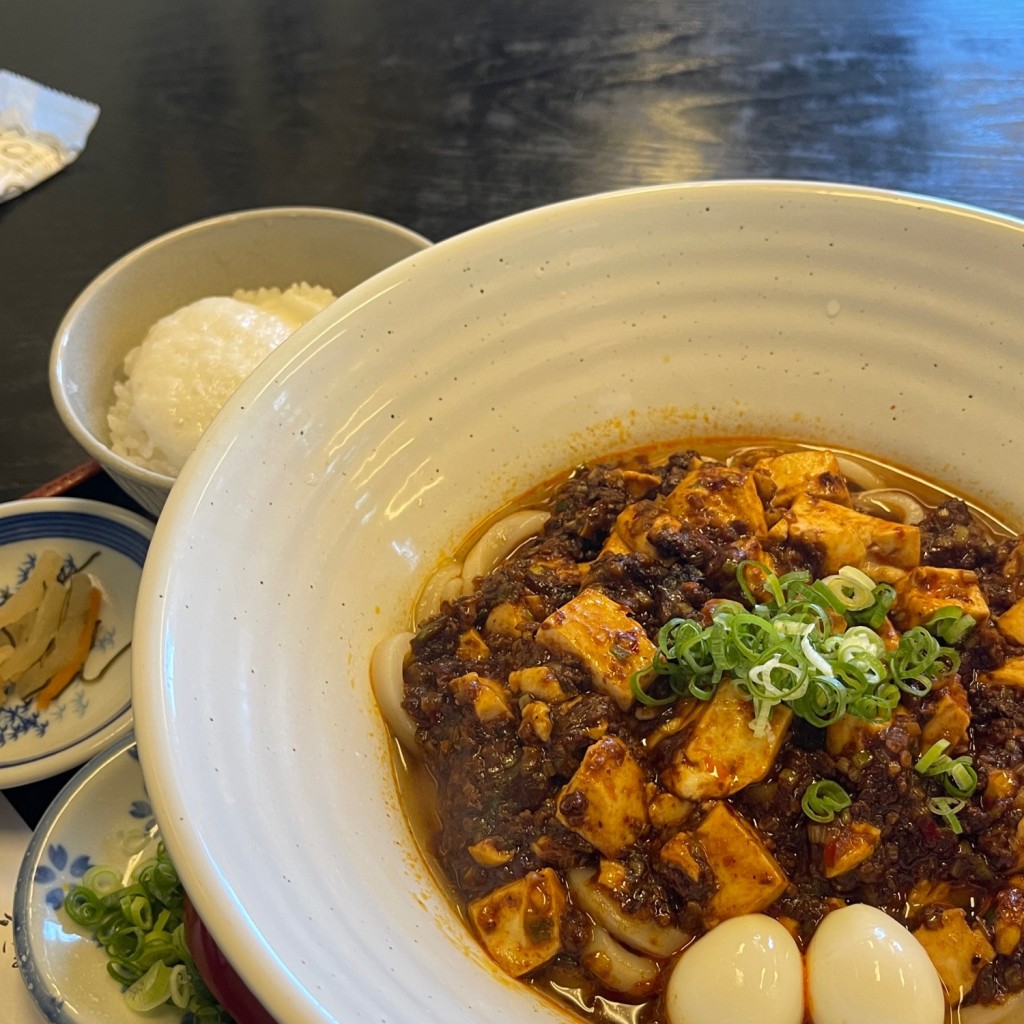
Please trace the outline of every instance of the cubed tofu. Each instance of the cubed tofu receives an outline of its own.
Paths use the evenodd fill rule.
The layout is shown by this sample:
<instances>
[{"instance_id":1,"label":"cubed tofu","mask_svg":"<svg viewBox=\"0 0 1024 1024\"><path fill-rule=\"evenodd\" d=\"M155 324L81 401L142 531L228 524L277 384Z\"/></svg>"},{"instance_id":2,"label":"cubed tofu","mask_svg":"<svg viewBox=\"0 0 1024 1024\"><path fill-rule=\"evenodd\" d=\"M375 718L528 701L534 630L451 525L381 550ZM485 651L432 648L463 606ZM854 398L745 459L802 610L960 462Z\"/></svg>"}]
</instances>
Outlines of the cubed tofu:
<instances>
[{"instance_id":1,"label":"cubed tofu","mask_svg":"<svg viewBox=\"0 0 1024 1024\"><path fill-rule=\"evenodd\" d=\"M1011 956L1017 951L1024 936L1024 890L1012 885L999 891L994 902L994 920L993 925L996 953L1005 956Z\"/></svg>"},{"instance_id":2,"label":"cubed tofu","mask_svg":"<svg viewBox=\"0 0 1024 1024\"><path fill-rule=\"evenodd\" d=\"M895 583L896 599L890 614L897 627L903 631L926 622L937 610L954 605L978 622L988 618L989 608L979 587L976 574L969 570L922 566L917 566Z\"/></svg>"},{"instance_id":3,"label":"cubed tofu","mask_svg":"<svg viewBox=\"0 0 1024 1024\"><path fill-rule=\"evenodd\" d=\"M759 562L770 571L775 571L774 559L762 542L765 538L748 533L721 545L715 563L719 570L731 576L740 562L747 560ZM685 536L686 531L692 532L693 528L674 516L663 514L654 519L647 534L647 538L653 551L672 553L678 547L684 548L688 542Z\"/></svg>"},{"instance_id":4,"label":"cubed tofu","mask_svg":"<svg viewBox=\"0 0 1024 1024\"><path fill-rule=\"evenodd\" d=\"M553 728L553 721L550 707L542 701L533 700L523 706L521 713L521 721L518 731L519 737L525 742L529 743L538 742L545 745L549 742Z\"/></svg>"},{"instance_id":5,"label":"cubed tofu","mask_svg":"<svg viewBox=\"0 0 1024 1024\"><path fill-rule=\"evenodd\" d=\"M630 616L622 606L596 589L588 588L547 617L539 626L536 635L536 640L551 650L578 658L588 668L595 689L613 699L621 710L627 710L635 703L630 683L631 674L645 670L652 662L656 649L639 623Z\"/></svg>"},{"instance_id":6,"label":"cubed tofu","mask_svg":"<svg viewBox=\"0 0 1024 1024\"><path fill-rule=\"evenodd\" d=\"M615 894L624 894L627 890L628 873L625 866L621 862L602 857L599 862L598 873L595 880L597 885Z\"/></svg>"},{"instance_id":7,"label":"cubed tofu","mask_svg":"<svg viewBox=\"0 0 1024 1024\"><path fill-rule=\"evenodd\" d=\"M528 609L523 605L510 602L502 602L494 607L489 614L485 626L485 633L515 637L520 635L535 623Z\"/></svg>"},{"instance_id":8,"label":"cubed tofu","mask_svg":"<svg viewBox=\"0 0 1024 1024\"><path fill-rule=\"evenodd\" d=\"M652 501L638 501L626 506L617 516L611 532L602 549L600 556L638 552L656 558L656 551L648 539L648 533L655 519L665 516L663 510Z\"/></svg>"},{"instance_id":9,"label":"cubed tofu","mask_svg":"<svg viewBox=\"0 0 1024 1024\"><path fill-rule=\"evenodd\" d=\"M834 757L844 756L851 757L868 745L884 728L884 724L871 722L855 716L847 714L826 727L826 750Z\"/></svg>"},{"instance_id":10,"label":"cubed tofu","mask_svg":"<svg viewBox=\"0 0 1024 1024\"><path fill-rule=\"evenodd\" d=\"M766 503L773 508L788 508L802 493L848 507L850 503L849 491L835 455L829 451L798 451L760 460L753 466L753 474Z\"/></svg>"},{"instance_id":11,"label":"cubed tofu","mask_svg":"<svg viewBox=\"0 0 1024 1024\"><path fill-rule=\"evenodd\" d=\"M1010 844L1010 851L1014 856L1012 871L1020 871L1024 870L1024 817L1017 824L1013 839Z\"/></svg>"},{"instance_id":12,"label":"cubed tofu","mask_svg":"<svg viewBox=\"0 0 1024 1024\"><path fill-rule=\"evenodd\" d=\"M764 547L759 538L752 536L747 536L725 546L721 550L729 562L738 565L741 561L748 560L760 563L770 572L774 572L776 567L773 557ZM762 598L767 598L767 591L759 591L752 578L754 574L751 571L748 575L748 582L752 584L751 588L755 594Z\"/></svg>"},{"instance_id":13,"label":"cubed tofu","mask_svg":"<svg viewBox=\"0 0 1024 1024\"><path fill-rule=\"evenodd\" d=\"M928 906L938 906L944 908L972 906L978 896L976 890L969 885L958 884L947 880L925 879L917 880L907 895L906 908L909 917L916 917Z\"/></svg>"},{"instance_id":14,"label":"cubed tofu","mask_svg":"<svg viewBox=\"0 0 1024 1024\"><path fill-rule=\"evenodd\" d=\"M617 530L613 529L607 538L598 555L598 558L606 558L615 555L624 555L632 553L633 549L627 541Z\"/></svg>"},{"instance_id":15,"label":"cubed tofu","mask_svg":"<svg viewBox=\"0 0 1024 1024\"><path fill-rule=\"evenodd\" d=\"M692 835L700 845L706 863L716 878L717 888L705 907L704 923L709 928L731 917L762 911L771 905L787 888L788 879L755 830L724 802L717 802Z\"/></svg>"},{"instance_id":16,"label":"cubed tofu","mask_svg":"<svg viewBox=\"0 0 1024 1024\"><path fill-rule=\"evenodd\" d=\"M1018 541L1010 553L1003 567L1003 574L1007 576L1020 576L1024 575L1024 538L1018 538Z\"/></svg>"},{"instance_id":17,"label":"cubed tofu","mask_svg":"<svg viewBox=\"0 0 1024 1024\"><path fill-rule=\"evenodd\" d=\"M673 716L659 724L646 738L645 744L649 752L653 751L664 741L682 731L701 714L704 708L703 702L695 700L679 701L673 708Z\"/></svg>"},{"instance_id":18,"label":"cubed tofu","mask_svg":"<svg viewBox=\"0 0 1024 1024\"><path fill-rule=\"evenodd\" d=\"M870 823L855 821L848 824L838 824L829 826L825 831L825 839L822 852L824 874L828 878L834 878L849 872L870 858L879 844L881 835L880 829Z\"/></svg>"},{"instance_id":19,"label":"cubed tofu","mask_svg":"<svg viewBox=\"0 0 1024 1024\"><path fill-rule=\"evenodd\" d=\"M647 828L646 781L643 770L619 738L612 736L605 736L588 747L579 768L557 797L556 803L558 820L590 843L606 858L617 858L632 846Z\"/></svg>"},{"instance_id":20,"label":"cubed tofu","mask_svg":"<svg viewBox=\"0 0 1024 1024\"><path fill-rule=\"evenodd\" d=\"M739 524L741 532L764 538L768 529L764 510L752 474L720 465L704 465L689 473L666 498L666 508L673 515L687 524L731 528Z\"/></svg>"},{"instance_id":21,"label":"cubed tofu","mask_svg":"<svg viewBox=\"0 0 1024 1024\"><path fill-rule=\"evenodd\" d=\"M462 660L483 660L490 656L490 650L482 635L475 629L471 628L460 635L456 656Z\"/></svg>"},{"instance_id":22,"label":"cubed tofu","mask_svg":"<svg viewBox=\"0 0 1024 1024\"><path fill-rule=\"evenodd\" d=\"M682 800L673 794L663 791L658 791L648 800L648 816L651 826L657 830L661 830L681 827L693 813L694 805L691 801Z\"/></svg>"},{"instance_id":23,"label":"cubed tofu","mask_svg":"<svg viewBox=\"0 0 1024 1024\"><path fill-rule=\"evenodd\" d=\"M661 483L661 477L655 474L643 471L623 469L614 471L613 475L617 475L621 480L626 491L633 499L641 498L658 488Z\"/></svg>"},{"instance_id":24,"label":"cubed tofu","mask_svg":"<svg viewBox=\"0 0 1024 1024\"><path fill-rule=\"evenodd\" d=\"M996 624L1001 633L1016 644L1024 646L1024 597L1016 602L1005 612L996 618Z\"/></svg>"},{"instance_id":25,"label":"cubed tofu","mask_svg":"<svg viewBox=\"0 0 1024 1024\"><path fill-rule=\"evenodd\" d=\"M697 841L692 835L684 832L679 832L664 844L659 855L662 862L680 872L694 882L698 882L700 878L701 868L692 848Z\"/></svg>"},{"instance_id":26,"label":"cubed tofu","mask_svg":"<svg viewBox=\"0 0 1024 1024\"><path fill-rule=\"evenodd\" d=\"M546 666L534 666L509 672L509 686L513 694L533 696L550 704L564 702L569 695L552 669Z\"/></svg>"},{"instance_id":27,"label":"cubed tofu","mask_svg":"<svg viewBox=\"0 0 1024 1024\"><path fill-rule=\"evenodd\" d=\"M1003 665L998 668L978 673L978 681L991 686L1005 686L1024 687L1024 656L1015 656L1006 659Z\"/></svg>"},{"instance_id":28,"label":"cubed tofu","mask_svg":"<svg viewBox=\"0 0 1024 1024\"><path fill-rule=\"evenodd\" d=\"M767 735L756 737L752 731L753 705L731 680L723 680L710 700L696 705L697 712L686 737L673 751L670 763L663 769L660 779L663 786L682 799L695 800L726 797L765 777L771 768L785 737L793 713L781 704L772 709Z\"/></svg>"},{"instance_id":29,"label":"cubed tofu","mask_svg":"<svg viewBox=\"0 0 1024 1024\"><path fill-rule=\"evenodd\" d=\"M484 867L495 867L502 866L510 862L515 854L511 851L500 848L494 838L488 838L477 843L471 845L466 849L477 863Z\"/></svg>"},{"instance_id":30,"label":"cubed tofu","mask_svg":"<svg viewBox=\"0 0 1024 1024\"><path fill-rule=\"evenodd\" d=\"M1013 770L993 768L989 770L986 786L983 796L983 803L986 809L990 809L999 801L1015 797L1020 788L1020 782Z\"/></svg>"},{"instance_id":31,"label":"cubed tofu","mask_svg":"<svg viewBox=\"0 0 1024 1024\"><path fill-rule=\"evenodd\" d=\"M825 574L835 573L844 565L852 565L870 574L875 566L889 566L908 570L920 562L920 529L915 526L892 522L852 510L833 503L804 494L794 501L787 516L789 540L819 552L822 558L821 571Z\"/></svg>"},{"instance_id":32,"label":"cubed tofu","mask_svg":"<svg viewBox=\"0 0 1024 1024\"><path fill-rule=\"evenodd\" d=\"M952 681L937 692L936 698L927 702L925 712L926 717L922 730L922 749L926 749L939 740L947 740L951 747L956 747L966 738L971 719L970 704L965 690L959 682Z\"/></svg>"},{"instance_id":33,"label":"cubed tofu","mask_svg":"<svg viewBox=\"0 0 1024 1024\"><path fill-rule=\"evenodd\" d=\"M475 672L470 672L450 680L449 686L459 704L470 704L480 722L491 722L501 720L510 720L514 718L507 694L499 681L481 676Z\"/></svg>"},{"instance_id":34,"label":"cubed tofu","mask_svg":"<svg viewBox=\"0 0 1024 1024\"><path fill-rule=\"evenodd\" d=\"M852 715L846 715L826 727L826 748L829 754L835 757L843 756L852 757L860 751L867 749L877 738L891 728L900 728L912 735L920 735L920 727L912 716L902 706L897 706L888 722L879 723L869 722Z\"/></svg>"},{"instance_id":35,"label":"cubed tofu","mask_svg":"<svg viewBox=\"0 0 1024 1024\"><path fill-rule=\"evenodd\" d=\"M930 922L917 928L913 933L925 949L943 984L947 1004L956 1007L973 988L980 970L995 958L995 951L981 930L968 925L965 910L954 908L943 912L938 922Z\"/></svg>"},{"instance_id":36,"label":"cubed tofu","mask_svg":"<svg viewBox=\"0 0 1024 1024\"><path fill-rule=\"evenodd\" d=\"M566 903L566 894L558 875L552 868L545 868L502 886L468 905L469 917L482 944L490 955L505 972L513 977L521 977L538 968L557 955L562 950L561 925Z\"/></svg>"}]
</instances>

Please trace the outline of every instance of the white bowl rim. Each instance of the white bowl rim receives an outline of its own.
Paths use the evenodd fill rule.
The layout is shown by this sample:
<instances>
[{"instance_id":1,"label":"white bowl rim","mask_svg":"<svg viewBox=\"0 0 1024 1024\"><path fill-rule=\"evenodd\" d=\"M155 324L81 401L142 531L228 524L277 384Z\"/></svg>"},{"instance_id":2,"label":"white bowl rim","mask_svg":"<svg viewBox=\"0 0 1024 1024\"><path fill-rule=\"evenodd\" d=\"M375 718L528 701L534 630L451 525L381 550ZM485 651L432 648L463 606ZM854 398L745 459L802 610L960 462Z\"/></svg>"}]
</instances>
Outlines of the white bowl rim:
<instances>
[{"instance_id":1,"label":"white bowl rim","mask_svg":"<svg viewBox=\"0 0 1024 1024\"><path fill-rule=\"evenodd\" d=\"M253 415L275 385L283 383L308 348L322 341L322 327L316 332L301 328L258 367L236 393L236 400L220 416L189 463L172 494L149 556L138 609L138 634L143 637L138 653L145 666L141 674L158 681L136 704L136 730L142 734L142 763L147 774L171 763L173 745L160 728L164 721L161 707L165 696L162 596L178 561L171 524L177 516L191 516L200 506L208 479L223 464L239 431L240 417ZM189 891L195 890L197 910L224 953L265 1002L270 994L275 1006L288 1009L288 1019L328 1019L318 999L304 988L259 935L253 932L238 898L214 899L217 890L232 887L200 838L187 827L189 800L179 787L179 779L167 772L150 790L170 846L181 855L178 870ZM878 202L971 218L997 226L1024 231L1024 219L961 202L905 191L824 180L752 178L706 180L633 187L576 197L513 214L444 239L411 259L432 264L474 248L477 238L488 238L510 228L522 228L555 217L641 196L690 192L750 194L762 192L773 198L818 195ZM396 288L409 272L399 263L351 290L334 307L339 322Z\"/></svg>"},{"instance_id":2,"label":"white bowl rim","mask_svg":"<svg viewBox=\"0 0 1024 1024\"><path fill-rule=\"evenodd\" d=\"M356 211L318 206L289 205L251 208L219 214L180 226L141 243L118 258L93 278L77 296L65 313L56 331L49 358L49 378L52 398L61 419L80 445L94 458L103 463L108 463L125 476L147 486L168 489L175 483L177 478L144 467L116 453L99 439L82 421L68 400L62 382L62 360L67 347L70 327L83 306L129 263L152 250L189 235L196 234L225 223L259 219L269 216L329 218L384 228L424 248L432 244L430 240L409 228L387 219Z\"/></svg>"}]
</instances>

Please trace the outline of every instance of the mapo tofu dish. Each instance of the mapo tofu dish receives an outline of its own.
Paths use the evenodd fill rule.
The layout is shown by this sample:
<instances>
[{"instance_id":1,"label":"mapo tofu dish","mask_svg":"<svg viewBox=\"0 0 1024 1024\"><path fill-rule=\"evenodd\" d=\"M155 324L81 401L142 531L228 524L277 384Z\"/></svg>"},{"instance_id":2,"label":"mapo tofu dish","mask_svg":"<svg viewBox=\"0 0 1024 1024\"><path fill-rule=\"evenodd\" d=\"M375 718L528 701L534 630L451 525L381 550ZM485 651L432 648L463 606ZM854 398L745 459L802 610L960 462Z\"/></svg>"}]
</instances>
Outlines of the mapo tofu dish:
<instances>
[{"instance_id":1,"label":"mapo tofu dish","mask_svg":"<svg viewBox=\"0 0 1024 1024\"><path fill-rule=\"evenodd\" d=\"M1024 542L967 503L877 464L825 450L780 445L628 456L579 468L489 526L462 560L442 568L423 590L412 630L382 642L373 656L374 693L415 774L429 781L431 814L418 816L421 838L480 944L501 969L594 1020L696 1024L727 1019L734 966L756 945L768 959L749 1019L834 1024L855 1004L866 1021L1024 1020L1024 617Z\"/></svg>"}]
</instances>

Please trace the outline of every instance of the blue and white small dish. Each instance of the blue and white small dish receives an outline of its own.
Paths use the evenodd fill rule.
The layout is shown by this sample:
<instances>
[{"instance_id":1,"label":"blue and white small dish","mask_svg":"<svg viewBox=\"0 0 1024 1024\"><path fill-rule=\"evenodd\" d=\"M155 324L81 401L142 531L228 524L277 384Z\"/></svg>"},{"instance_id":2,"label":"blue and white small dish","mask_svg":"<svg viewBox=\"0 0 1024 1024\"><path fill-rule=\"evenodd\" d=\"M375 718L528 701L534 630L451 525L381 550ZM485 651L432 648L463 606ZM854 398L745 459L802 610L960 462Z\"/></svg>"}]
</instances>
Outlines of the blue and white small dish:
<instances>
[{"instance_id":1,"label":"blue and white small dish","mask_svg":"<svg viewBox=\"0 0 1024 1024\"><path fill-rule=\"evenodd\" d=\"M130 645L136 598L142 570L154 527L148 519L108 504L76 498L25 499L0 505L0 606L29 575L39 555L48 548L59 553L70 571L85 566L102 592L99 626L83 673L43 712L33 702L14 698L0 702L0 789L31 783L78 766L132 730Z\"/></svg>"},{"instance_id":2,"label":"blue and white small dish","mask_svg":"<svg viewBox=\"0 0 1024 1024\"><path fill-rule=\"evenodd\" d=\"M44 1017L52 1024L125 1024L142 1019L126 1006L120 985L106 972L107 956L100 945L66 916L62 909L66 892L96 863L119 869L125 882L135 866L154 855L159 837L137 756L134 734L128 736L90 761L65 785L36 827L19 872L14 895L14 938L19 967L27 987ZM145 1019L162 1024L179 1024L183 1012L168 1007L145 1014Z\"/></svg>"}]
</instances>

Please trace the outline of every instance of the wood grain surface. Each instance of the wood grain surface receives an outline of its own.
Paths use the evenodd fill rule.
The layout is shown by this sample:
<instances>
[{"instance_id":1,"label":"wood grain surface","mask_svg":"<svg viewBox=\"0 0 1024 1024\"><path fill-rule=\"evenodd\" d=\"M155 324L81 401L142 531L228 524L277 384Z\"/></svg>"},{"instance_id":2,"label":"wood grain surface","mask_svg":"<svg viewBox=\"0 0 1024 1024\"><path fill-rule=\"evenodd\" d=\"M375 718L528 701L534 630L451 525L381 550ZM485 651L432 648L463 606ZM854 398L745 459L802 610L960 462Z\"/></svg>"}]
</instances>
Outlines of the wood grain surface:
<instances>
[{"instance_id":1,"label":"wood grain surface","mask_svg":"<svg viewBox=\"0 0 1024 1024\"><path fill-rule=\"evenodd\" d=\"M47 362L53 335L66 307L93 276L126 251L163 231L212 214L259 205L319 204L360 210L399 221L436 240L529 207L608 189L698 179L777 177L845 181L924 193L1024 216L1024 3L950 0L477 0L4 0L0 5L0 66L94 101L102 107L99 121L78 163L0 209L0 501L18 497L82 463L83 455L56 417L47 386Z\"/></svg>"}]
</instances>

